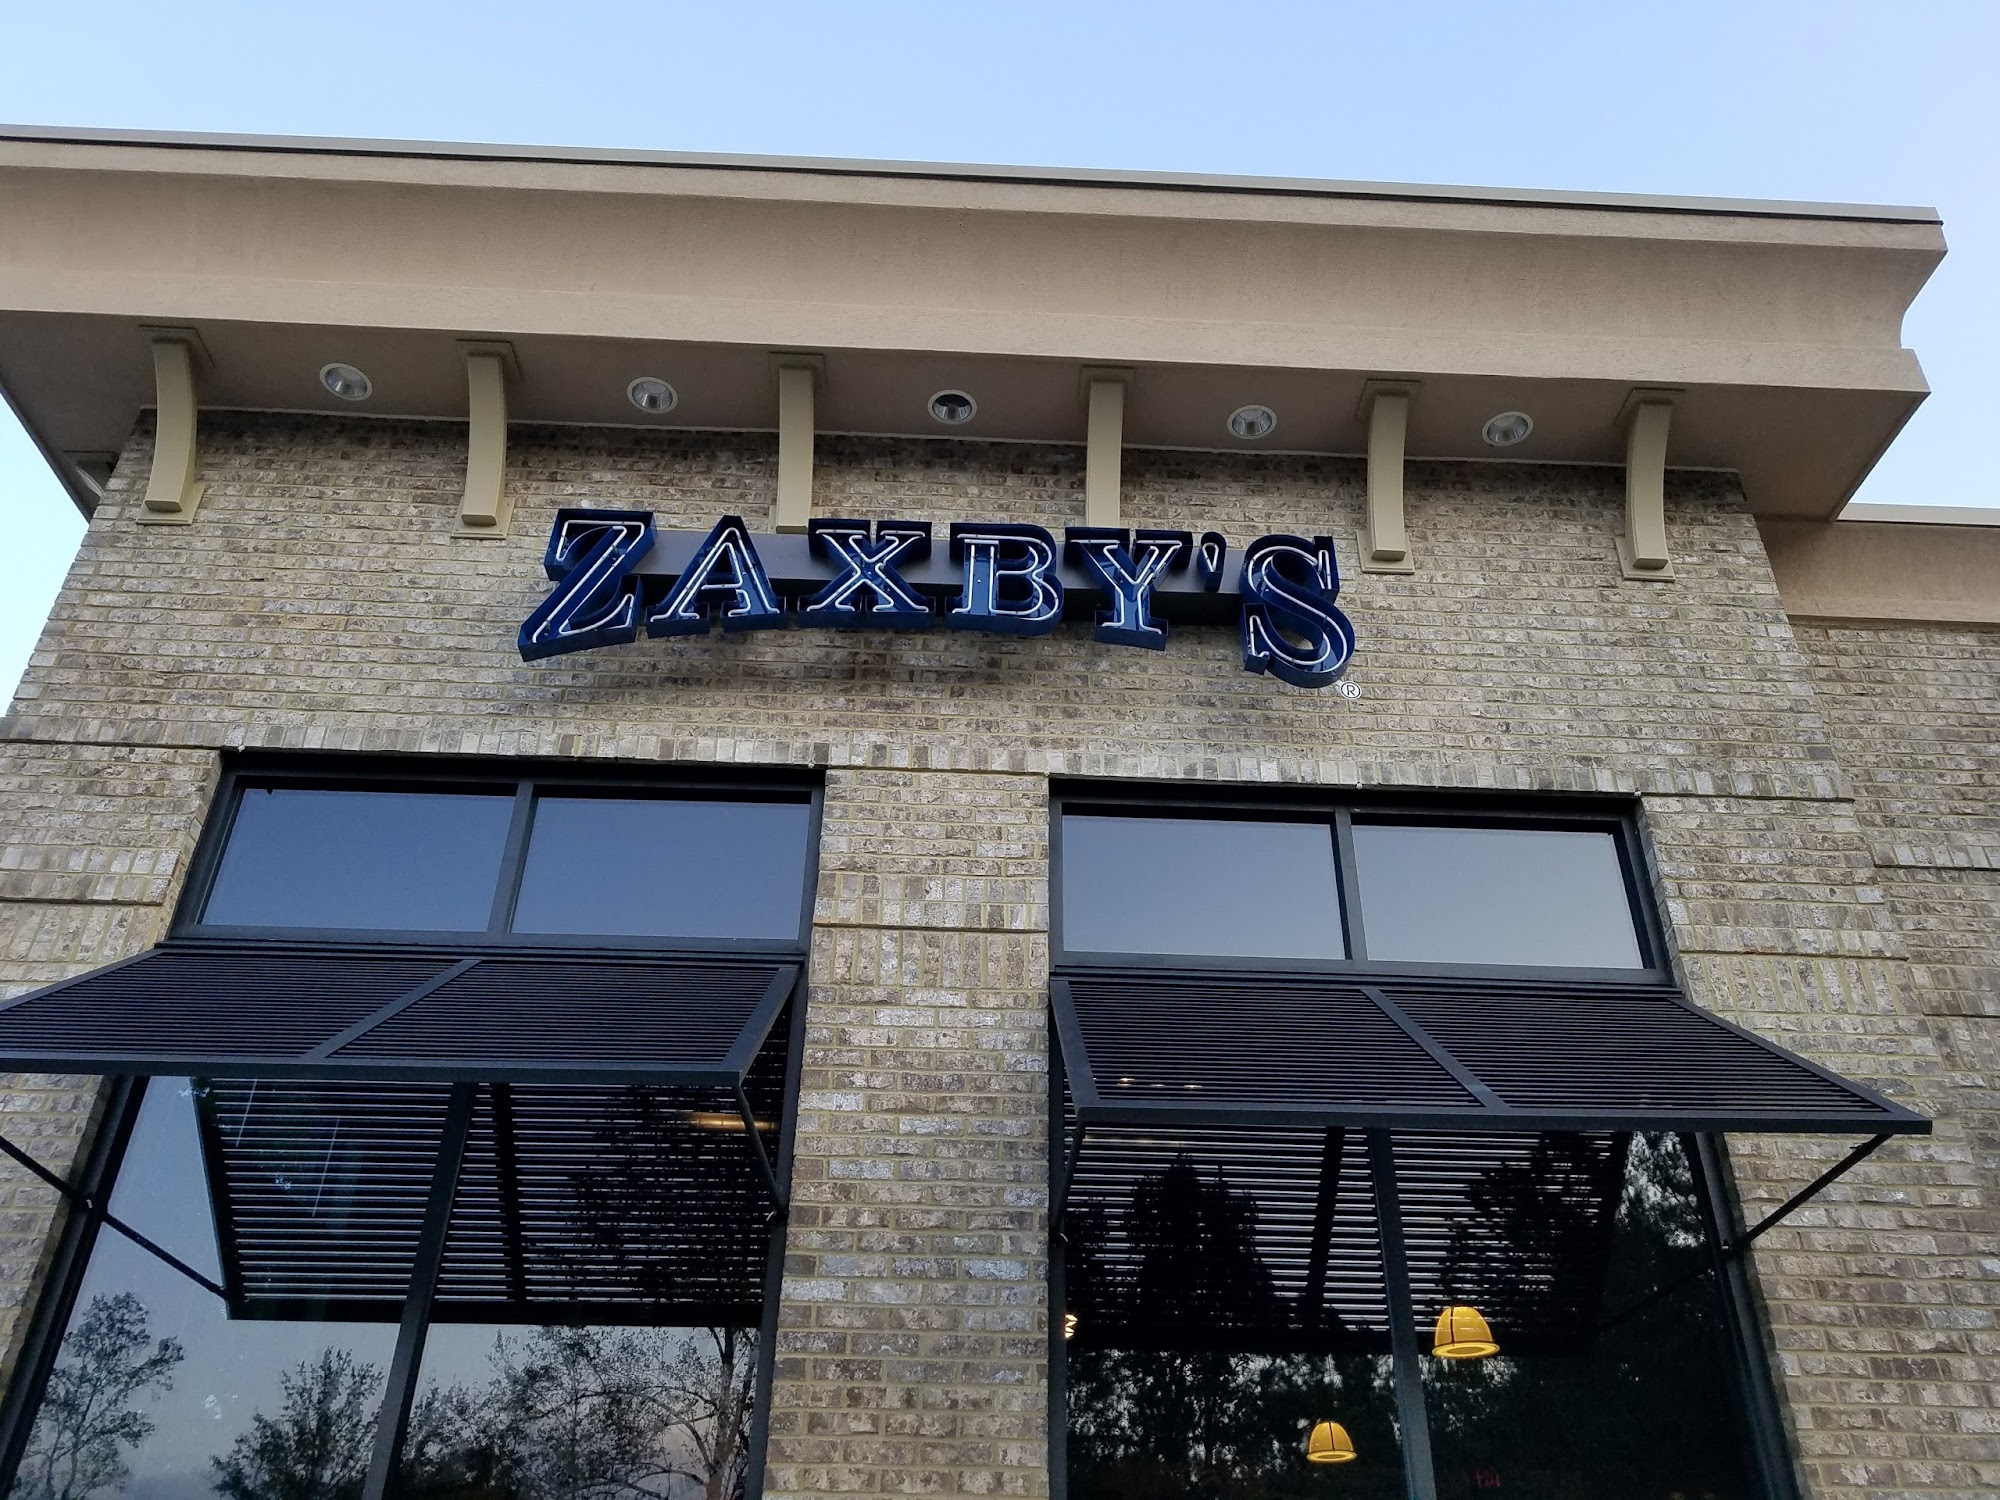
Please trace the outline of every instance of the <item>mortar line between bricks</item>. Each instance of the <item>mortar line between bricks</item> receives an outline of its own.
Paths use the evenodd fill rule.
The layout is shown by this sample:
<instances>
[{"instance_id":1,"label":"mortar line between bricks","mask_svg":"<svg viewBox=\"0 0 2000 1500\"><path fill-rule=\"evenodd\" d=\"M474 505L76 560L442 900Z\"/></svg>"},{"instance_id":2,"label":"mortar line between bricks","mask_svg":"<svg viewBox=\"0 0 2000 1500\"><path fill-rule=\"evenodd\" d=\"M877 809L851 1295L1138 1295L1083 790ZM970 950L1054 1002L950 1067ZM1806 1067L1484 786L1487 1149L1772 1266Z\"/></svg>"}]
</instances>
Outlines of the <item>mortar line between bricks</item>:
<instances>
[{"instance_id":1,"label":"mortar line between bricks","mask_svg":"<svg viewBox=\"0 0 2000 1500\"><path fill-rule=\"evenodd\" d=\"M68 898L23 896L0 893L0 905L9 903L56 908L146 910L158 910L167 906L165 902L94 900L86 898Z\"/></svg>"},{"instance_id":2,"label":"mortar line between bricks","mask_svg":"<svg viewBox=\"0 0 2000 1500\"><path fill-rule=\"evenodd\" d=\"M1742 949L1712 950L1680 947L1677 951L1679 957L1748 958L1778 958L1833 962L1855 962L1908 964L1916 961L1906 955L1878 954L1847 954L1807 953L1794 950L1772 949Z\"/></svg>"}]
</instances>

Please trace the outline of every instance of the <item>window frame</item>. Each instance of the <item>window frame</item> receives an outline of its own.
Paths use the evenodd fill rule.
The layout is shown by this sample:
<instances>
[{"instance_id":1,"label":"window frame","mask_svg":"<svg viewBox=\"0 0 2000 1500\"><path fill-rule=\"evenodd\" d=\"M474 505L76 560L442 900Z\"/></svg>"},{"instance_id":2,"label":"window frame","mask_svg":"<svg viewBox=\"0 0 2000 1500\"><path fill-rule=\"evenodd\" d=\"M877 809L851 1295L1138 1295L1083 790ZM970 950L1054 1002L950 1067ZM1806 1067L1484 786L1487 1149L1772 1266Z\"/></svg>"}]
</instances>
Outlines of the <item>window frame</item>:
<instances>
[{"instance_id":1,"label":"window frame","mask_svg":"<svg viewBox=\"0 0 2000 1500\"><path fill-rule=\"evenodd\" d=\"M1206 796L1200 789L1089 783L1053 783L1050 795L1050 941L1054 971L1105 969L1308 973L1347 976L1568 980L1675 984L1666 934L1655 902L1635 800L1616 796L1551 797L1389 793L1230 786ZM1347 958L1342 960L1092 951L1068 947L1064 931L1063 819L1069 813L1104 816L1243 819L1326 823L1334 842L1336 886ZM1450 963L1368 959L1352 828L1357 822L1611 833L1642 966L1630 968Z\"/></svg>"},{"instance_id":2,"label":"window frame","mask_svg":"<svg viewBox=\"0 0 2000 1500\"><path fill-rule=\"evenodd\" d=\"M556 950L634 953L804 954L810 941L824 791L820 778L786 773L730 773L662 767L659 774L639 774L628 768L548 767L547 763L430 757L390 760L257 756L225 764L168 936L177 939L449 947L467 951ZM708 938L620 934L517 933L509 930L525 872L535 804L542 795L578 794L611 798L624 795L653 800L768 802L807 807L807 826L797 926L792 935L778 938ZM486 927L478 930L387 929L211 923L202 919L237 820L244 791L265 789L508 795L514 799Z\"/></svg>"}]
</instances>

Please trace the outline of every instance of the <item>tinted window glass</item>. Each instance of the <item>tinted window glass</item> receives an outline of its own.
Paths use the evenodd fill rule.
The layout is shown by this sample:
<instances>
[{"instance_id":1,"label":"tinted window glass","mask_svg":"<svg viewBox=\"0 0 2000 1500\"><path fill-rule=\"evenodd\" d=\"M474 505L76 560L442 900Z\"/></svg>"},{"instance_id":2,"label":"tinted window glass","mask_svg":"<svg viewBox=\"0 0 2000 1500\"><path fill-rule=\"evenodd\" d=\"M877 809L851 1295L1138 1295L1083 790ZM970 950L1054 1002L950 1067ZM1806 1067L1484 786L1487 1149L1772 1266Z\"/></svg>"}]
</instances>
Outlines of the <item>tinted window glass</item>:
<instances>
[{"instance_id":1,"label":"tinted window glass","mask_svg":"<svg viewBox=\"0 0 2000 1500\"><path fill-rule=\"evenodd\" d=\"M1353 829L1367 956L1373 959L1450 963L1637 968L1643 964L1614 837L1607 832L1370 824L1356 823Z\"/></svg>"},{"instance_id":2,"label":"tinted window glass","mask_svg":"<svg viewBox=\"0 0 2000 1500\"><path fill-rule=\"evenodd\" d=\"M1481 1211L1453 1225L1443 1270L1450 1299L1483 1310L1499 1348L1495 1357L1471 1360L1422 1359L1439 1500L1601 1496L1744 1500L1766 1492L1753 1475L1733 1381L1724 1314L1713 1278L1699 1274L1708 1253L1691 1171L1676 1136L1633 1136L1621 1176L1592 1190L1612 1220L1592 1222L1601 1210L1578 1211L1579 1137L1541 1136L1526 1162L1510 1163L1466 1185ZM1436 1301L1418 1308L1427 1323Z\"/></svg>"},{"instance_id":3,"label":"tinted window glass","mask_svg":"<svg viewBox=\"0 0 2000 1500\"><path fill-rule=\"evenodd\" d=\"M208 924L480 932L488 927L513 801L510 795L248 788L243 791L229 841L201 919Z\"/></svg>"},{"instance_id":4,"label":"tinted window glass","mask_svg":"<svg viewBox=\"0 0 2000 1500\"><path fill-rule=\"evenodd\" d=\"M315 1293L335 1289L292 1280L284 1304L253 1316L238 1315L218 1296L108 1229L98 1235L10 1500L185 1500L212 1495L359 1495L397 1329L392 1321L357 1322L331 1318ZM214 1282L225 1279L209 1197L205 1154L245 1123L218 1109L203 1127L196 1106L204 1087L182 1077L151 1080L110 1204L111 1211ZM382 1240L379 1210L337 1190L343 1174L374 1165L370 1150L338 1131L339 1119L321 1117L278 1135L278 1145L240 1187L299 1207L294 1220L308 1246ZM411 1153L420 1184L434 1166L435 1142ZM408 1282L410 1256L388 1256L391 1273Z\"/></svg>"},{"instance_id":5,"label":"tinted window glass","mask_svg":"<svg viewBox=\"0 0 2000 1500\"><path fill-rule=\"evenodd\" d=\"M734 803L685 800L546 797L538 801L513 925L515 932L701 938L795 938L800 927L811 807L804 803Z\"/></svg>"},{"instance_id":6,"label":"tinted window glass","mask_svg":"<svg viewBox=\"0 0 2000 1500\"><path fill-rule=\"evenodd\" d=\"M1063 945L1072 951L1295 958L1337 958L1345 955L1331 829L1326 823L1073 815L1063 818Z\"/></svg>"}]
</instances>

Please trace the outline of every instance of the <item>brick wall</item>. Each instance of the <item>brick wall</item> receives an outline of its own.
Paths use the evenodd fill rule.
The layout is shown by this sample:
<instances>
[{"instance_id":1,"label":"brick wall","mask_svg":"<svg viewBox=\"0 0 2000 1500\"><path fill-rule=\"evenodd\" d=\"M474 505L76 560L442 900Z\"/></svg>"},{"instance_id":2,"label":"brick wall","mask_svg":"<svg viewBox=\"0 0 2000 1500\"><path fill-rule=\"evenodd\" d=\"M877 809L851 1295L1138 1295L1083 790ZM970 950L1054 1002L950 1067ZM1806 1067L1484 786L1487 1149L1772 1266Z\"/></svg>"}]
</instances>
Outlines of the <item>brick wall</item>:
<instances>
[{"instance_id":1,"label":"brick wall","mask_svg":"<svg viewBox=\"0 0 2000 1500\"><path fill-rule=\"evenodd\" d=\"M1936 1048L1941 1088L1926 1092L1938 1112L1937 1131L1904 1172L1879 1178L1826 1215L1827 1234L1787 1237L1767 1255L1774 1284L1801 1299L1817 1284L1842 1291L1836 1317L1780 1316L1777 1333L1808 1392L1815 1450L1835 1473L1883 1493L2000 1493L2000 1168L2000 630L1815 622L1795 626L1842 765L1853 778L1854 806L1873 882L1880 887L1909 973L1902 1003Z\"/></svg>"},{"instance_id":2,"label":"brick wall","mask_svg":"<svg viewBox=\"0 0 2000 1500\"><path fill-rule=\"evenodd\" d=\"M1963 1125L1981 1065L1919 1000L1917 938L1891 899L1818 669L1782 613L1754 527L1729 479L1674 475L1668 495L1677 584L1619 579L1620 475L1575 467L1412 465L1408 480L1414 577L1350 574L1343 601L1359 632L1355 701L1241 672L1234 629L1177 629L1163 654L1098 645L1076 624L1047 639L794 632L641 643L525 667L512 651L515 627L546 589L539 557L557 505L648 506L666 527L706 527L723 510L766 522L775 480L769 437L517 428L508 478L518 509L506 541L451 540L464 438L451 425L220 415L203 424L203 514L185 529L133 525L149 440L135 437L0 735L6 827L0 877L0 982L19 989L143 946L162 926L225 746L815 765L828 773L800 1138L769 1460L773 1495L1045 1491L1047 788L1048 776L1637 793L1679 964L1699 1001L1943 1118L1936 1143L1891 1146L1758 1258L1787 1367L1785 1393L1817 1495L1992 1492L1971 1448L1931 1455L1926 1423L1967 1435L1990 1415L1978 1380L2000 1380L2000 1351L1969 1327L1949 1381L1905 1338L1862 1376L1811 1364L1805 1338L1884 1300L1884 1286L1964 1280L1967 1207L1981 1171ZM1081 453L1048 446L821 438L818 504L829 515L1031 519L1056 527L1081 520ZM1249 539L1267 531L1329 532L1351 567L1362 502L1361 465L1343 460L1133 452L1127 455L1127 518ZM1751 1213L1802 1185L1842 1144L1741 1138L1732 1144ZM44 1240L46 1214L6 1222L0 1269L17 1296ZM59 1087L10 1097L55 1134L83 1094ZM1909 1454L1869 1446L1907 1432Z\"/></svg>"}]
</instances>

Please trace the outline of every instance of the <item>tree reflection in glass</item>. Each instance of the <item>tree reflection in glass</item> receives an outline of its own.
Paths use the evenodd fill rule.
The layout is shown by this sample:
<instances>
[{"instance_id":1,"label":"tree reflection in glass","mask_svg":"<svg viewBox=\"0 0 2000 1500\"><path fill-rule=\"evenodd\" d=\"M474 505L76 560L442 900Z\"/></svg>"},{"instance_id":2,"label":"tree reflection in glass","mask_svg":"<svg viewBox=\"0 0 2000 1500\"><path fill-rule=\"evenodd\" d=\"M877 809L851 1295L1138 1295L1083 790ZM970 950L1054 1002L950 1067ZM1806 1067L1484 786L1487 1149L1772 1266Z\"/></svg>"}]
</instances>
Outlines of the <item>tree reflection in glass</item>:
<instances>
[{"instance_id":1,"label":"tree reflection in glass","mask_svg":"<svg viewBox=\"0 0 2000 1500\"><path fill-rule=\"evenodd\" d=\"M107 1228L99 1233L9 1500L361 1500L443 1123L442 1086L157 1079L147 1085L109 1207L193 1271L179 1270ZM484 1086L475 1110L436 1302L396 1485L401 1496L531 1500L736 1500L747 1475L768 1207L740 1115L683 1092L613 1086ZM763 1117L776 1118L774 1087L760 1072L750 1083Z\"/></svg>"},{"instance_id":2,"label":"tree reflection in glass","mask_svg":"<svg viewBox=\"0 0 2000 1500\"><path fill-rule=\"evenodd\" d=\"M107 1228L100 1230L11 1494L13 1500L200 1500L218 1493L235 1500L350 1500L360 1492L352 1454L367 1453L395 1332L393 1324L325 1321L323 1305L297 1304L289 1317L232 1318L224 1299ZM213 1282L225 1280L197 1129L206 1084L161 1077L148 1083L109 1205L111 1211ZM340 1178L354 1163L332 1147L332 1120L318 1135L291 1135L259 1161L263 1191L290 1204L316 1234L337 1238L356 1232L357 1205Z\"/></svg>"},{"instance_id":3,"label":"tree reflection in glass","mask_svg":"<svg viewBox=\"0 0 2000 1500\"><path fill-rule=\"evenodd\" d=\"M1222 1170L1206 1174L1185 1154L1141 1180L1122 1209L1094 1206L1070 1215L1066 1256L1071 1306L1098 1309L1113 1332L1080 1329L1067 1350L1068 1491L1075 1500L1272 1500L1325 1495L1335 1474L1340 1495L1389 1500L1403 1493L1388 1360L1333 1328L1322 1328L1280 1289L1257 1247L1257 1202L1231 1186ZM1334 1468L1306 1463L1306 1435L1317 1420L1341 1421L1355 1445L1357 1460ZM1124 1253L1103 1253L1115 1236Z\"/></svg>"},{"instance_id":4,"label":"tree reflection in glass","mask_svg":"<svg viewBox=\"0 0 2000 1500\"><path fill-rule=\"evenodd\" d=\"M560 1500L650 1496L729 1500L741 1493L747 1470L769 1205L738 1114L685 1091L643 1087L494 1085L484 1092L474 1123L444 1262L444 1285L458 1300L430 1328L398 1484L403 1500ZM760 1078L751 1080L762 1118L776 1118L777 1101Z\"/></svg>"},{"instance_id":5,"label":"tree reflection in glass","mask_svg":"<svg viewBox=\"0 0 2000 1500\"><path fill-rule=\"evenodd\" d=\"M434 1326L399 1474L398 1493L404 1497L511 1497L515 1500L567 1500L579 1496L649 1495L729 1500L743 1493L755 1358L755 1334L743 1329L670 1330L599 1327L544 1327L527 1330ZM464 1373L483 1348L485 1378Z\"/></svg>"},{"instance_id":6,"label":"tree reflection in glass","mask_svg":"<svg viewBox=\"0 0 2000 1500\"><path fill-rule=\"evenodd\" d=\"M1601 1278L1593 1284L1582 1327L1537 1327L1531 1303L1520 1300L1494 1324L1501 1355L1475 1362L1423 1359L1440 1500L1735 1500L1758 1493L1747 1465L1717 1289L1710 1274L1692 1172L1677 1136L1632 1138ZM1576 1239L1587 1234L1553 1199L1548 1173L1515 1168L1492 1170L1470 1193L1477 1212L1454 1242L1444 1273L1448 1298L1503 1309L1505 1284L1551 1286L1550 1310L1562 1310L1561 1279L1577 1275ZM1561 1152L1561 1137L1543 1137L1542 1150ZM1481 1231L1479 1225L1504 1227L1499 1237Z\"/></svg>"}]
</instances>

